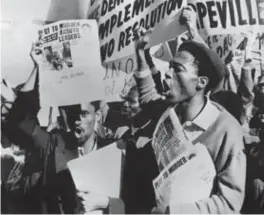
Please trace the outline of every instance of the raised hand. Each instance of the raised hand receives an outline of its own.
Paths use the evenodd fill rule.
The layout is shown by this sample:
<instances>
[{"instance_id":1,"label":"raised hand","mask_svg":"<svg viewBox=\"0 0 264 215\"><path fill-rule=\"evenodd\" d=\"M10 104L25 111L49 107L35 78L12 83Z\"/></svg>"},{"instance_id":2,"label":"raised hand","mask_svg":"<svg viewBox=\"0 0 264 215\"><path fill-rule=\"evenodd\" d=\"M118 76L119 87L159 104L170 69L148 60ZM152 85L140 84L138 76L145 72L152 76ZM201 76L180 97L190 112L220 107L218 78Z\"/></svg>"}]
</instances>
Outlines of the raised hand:
<instances>
[{"instance_id":1,"label":"raised hand","mask_svg":"<svg viewBox=\"0 0 264 215\"><path fill-rule=\"evenodd\" d=\"M147 30L142 27L140 27L134 30L133 35L135 39L135 48L136 52L138 50L143 50L147 47L146 46L149 42L150 36L152 31L150 30L147 31Z\"/></svg>"},{"instance_id":2,"label":"raised hand","mask_svg":"<svg viewBox=\"0 0 264 215\"><path fill-rule=\"evenodd\" d=\"M81 198L81 199L85 209L85 212L89 212L93 211L107 208L109 204L109 198L105 196L98 194L94 192L87 192L81 191L76 194Z\"/></svg>"},{"instance_id":3,"label":"raised hand","mask_svg":"<svg viewBox=\"0 0 264 215\"><path fill-rule=\"evenodd\" d=\"M39 66L40 63L42 58L43 48L43 43L42 41L38 41L34 43L33 43L31 48L30 55L31 58L35 66Z\"/></svg>"}]
</instances>

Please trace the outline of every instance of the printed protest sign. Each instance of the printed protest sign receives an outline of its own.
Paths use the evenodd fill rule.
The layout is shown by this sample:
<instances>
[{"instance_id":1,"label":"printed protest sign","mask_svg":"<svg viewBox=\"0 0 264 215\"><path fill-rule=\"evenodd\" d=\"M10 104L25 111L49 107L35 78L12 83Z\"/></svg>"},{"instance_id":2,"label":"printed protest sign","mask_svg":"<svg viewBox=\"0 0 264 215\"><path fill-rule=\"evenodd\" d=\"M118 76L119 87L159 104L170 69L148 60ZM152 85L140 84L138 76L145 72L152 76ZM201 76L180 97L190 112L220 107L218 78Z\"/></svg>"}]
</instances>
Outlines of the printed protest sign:
<instances>
[{"instance_id":1,"label":"printed protest sign","mask_svg":"<svg viewBox=\"0 0 264 215\"><path fill-rule=\"evenodd\" d=\"M230 34L235 33L246 32L250 30L255 32L264 31L264 0L257 0L253 1L247 0L188 0L188 3L192 5L196 8L198 19L198 27L201 34L206 35L216 35L220 33L223 34Z\"/></svg>"},{"instance_id":2,"label":"printed protest sign","mask_svg":"<svg viewBox=\"0 0 264 215\"><path fill-rule=\"evenodd\" d=\"M190 160L186 156L182 156L181 158L170 163L170 165L161 172L158 177L153 180L153 184L157 200L167 206L170 206L170 211L173 215L173 205L176 205L188 203L193 203L210 197L213 187L214 180L216 173L215 168L210 155L206 147L199 143L194 146L196 153Z\"/></svg>"},{"instance_id":3,"label":"printed protest sign","mask_svg":"<svg viewBox=\"0 0 264 215\"><path fill-rule=\"evenodd\" d=\"M83 102L102 99L105 95L104 92L103 81L104 71L101 65L97 24L95 20L65 20L44 26L39 32L39 39L44 41L43 61L40 67L40 98L41 106L56 106L77 104Z\"/></svg>"},{"instance_id":4,"label":"printed protest sign","mask_svg":"<svg viewBox=\"0 0 264 215\"><path fill-rule=\"evenodd\" d=\"M150 46L153 46L173 38L186 30L186 27L180 25L179 22L180 11L187 4L187 0L159 0L155 1L147 0L125 0L112 1L102 0L99 4L92 1L90 5L92 9L88 10L88 17L98 19L99 25L99 36L101 48L101 57L103 62L107 62L119 59L130 55L134 52L133 39L133 30L140 26L144 27L146 29L152 28L153 30L150 39Z\"/></svg>"},{"instance_id":5,"label":"printed protest sign","mask_svg":"<svg viewBox=\"0 0 264 215\"><path fill-rule=\"evenodd\" d=\"M166 206L171 206L174 204L194 203L195 202L209 197L213 187L214 179L216 174L213 161L206 147L199 143L193 146L192 142L187 139L179 120L173 108L169 108L161 117L154 131L152 141L152 145L159 169L160 173L153 181L153 185L157 201ZM189 194L193 192L193 196Z\"/></svg>"},{"instance_id":6,"label":"printed protest sign","mask_svg":"<svg viewBox=\"0 0 264 215\"><path fill-rule=\"evenodd\" d=\"M180 122L174 110L175 109L170 108L162 115L154 131L152 141L152 145L153 149L160 171L161 171L167 166L171 163L171 161L178 158L183 155L187 156L191 154L193 150L193 146L191 142L187 138L184 133L181 126Z\"/></svg>"}]
</instances>

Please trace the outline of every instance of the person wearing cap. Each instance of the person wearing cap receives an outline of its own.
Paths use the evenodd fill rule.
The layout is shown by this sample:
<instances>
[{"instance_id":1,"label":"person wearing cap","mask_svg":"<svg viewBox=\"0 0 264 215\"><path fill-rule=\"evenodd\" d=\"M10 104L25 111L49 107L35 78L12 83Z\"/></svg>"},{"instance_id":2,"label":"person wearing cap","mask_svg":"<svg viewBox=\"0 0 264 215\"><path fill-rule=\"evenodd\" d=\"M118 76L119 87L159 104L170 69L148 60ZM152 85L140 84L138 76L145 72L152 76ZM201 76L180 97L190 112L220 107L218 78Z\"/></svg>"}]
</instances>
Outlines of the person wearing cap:
<instances>
[{"instance_id":1,"label":"person wearing cap","mask_svg":"<svg viewBox=\"0 0 264 215\"><path fill-rule=\"evenodd\" d=\"M191 203L181 204L175 202L168 205L157 204L152 213L190 213L194 214L201 213L205 214L214 213L239 213L243 204L245 188L246 170L246 158L244 153L243 136L242 129L237 120L232 116L221 106L211 101L206 95L219 84L224 75L225 67L216 53L206 47L202 44L192 41L184 42L179 48L178 52L169 65L169 69L166 74L167 90L163 97L156 92L154 83L151 77L151 73L148 69L145 57L145 53L149 51L148 49L144 50L149 38L143 31L140 37L137 31L138 39L135 40L135 51L137 58L137 69L134 74L139 91L141 107L148 109L149 117L157 122L160 117L168 107L173 107L179 118L188 139L194 143L200 142L206 146L214 162L216 171L216 176L212 194L206 199ZM188 11L184 16L189 16Z\"/></svg>"}]
</instances>

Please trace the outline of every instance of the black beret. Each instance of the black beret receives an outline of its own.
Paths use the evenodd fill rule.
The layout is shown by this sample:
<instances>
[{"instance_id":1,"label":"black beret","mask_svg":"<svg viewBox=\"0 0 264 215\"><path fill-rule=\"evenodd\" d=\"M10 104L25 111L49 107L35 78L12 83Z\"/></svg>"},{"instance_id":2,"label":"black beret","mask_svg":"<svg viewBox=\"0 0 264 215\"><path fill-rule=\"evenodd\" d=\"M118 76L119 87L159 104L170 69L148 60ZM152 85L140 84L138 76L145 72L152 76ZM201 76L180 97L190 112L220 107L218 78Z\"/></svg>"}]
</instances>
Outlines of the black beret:
<instances>
[{"instance_id":1,"label":"black beret","mask_svg":"<svg viewBox=\"0 0 264 215\"><path fill-rule=\"evenodd\" d=\"M221 59L217 54L216 52L206 47L204 44L193 41L186 41L181 44L178 51L187 51L195 57L195 58L198 62L199 66L199 70L198 75L200 76L204 76L208 77L209 81L207 88L208 90L212 90L216 87L217 87L225 75L226 71L225 66Z\"/></svg>"}]
</instances>

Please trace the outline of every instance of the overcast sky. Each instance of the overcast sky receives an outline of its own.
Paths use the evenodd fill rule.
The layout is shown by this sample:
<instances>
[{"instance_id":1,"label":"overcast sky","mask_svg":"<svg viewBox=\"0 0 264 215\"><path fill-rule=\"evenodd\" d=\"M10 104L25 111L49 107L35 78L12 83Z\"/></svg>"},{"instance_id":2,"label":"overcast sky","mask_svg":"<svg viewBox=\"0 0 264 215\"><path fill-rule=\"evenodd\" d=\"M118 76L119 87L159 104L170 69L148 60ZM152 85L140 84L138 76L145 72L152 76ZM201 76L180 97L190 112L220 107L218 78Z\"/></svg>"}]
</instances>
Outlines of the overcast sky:
<instances>
[{"instance_id":1,"label":"overcast sky","mask_svg":"<svg viewBox=\"0 0 264 215\"><path fill-rule=\"evenodd\" d=\"M30 72L30 68L32 68L32 64L29 57L29 53L32 41L34 37L34 31L37 27L33 28L31 26L32 21L36 20L40 21L44 21L47 15L50 3L50 0L1 0L1 21L5 23L1 28L1 72L2 78L6 78L12 83L16 85L20 83L25 80ZM8 21L8 25L4 22Z\"/></svg>"},{"instance_id":2,"label":"overcast sky","mask_svg":"<svg viewBox=\"0 0 264 215\"><path fill-rule=\"evenodd\" d=\"M55 21L63 19L71 19L84 18L88 7L88 0L1 0L1 24L2 22L1 31L1 72L2 78L5 78L15 85L19 84L27 79L28 76L31 71L33 65L29 57L29 53L32 42L37 38L35 33L38 28L37 25L32 26L32 22L39 21ZM7 22L11 24L6 24Z\"/></svg>"}]
</instances>

